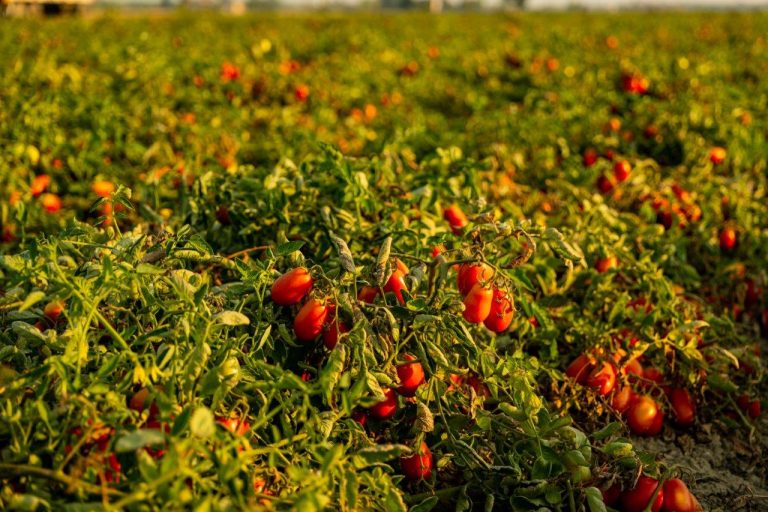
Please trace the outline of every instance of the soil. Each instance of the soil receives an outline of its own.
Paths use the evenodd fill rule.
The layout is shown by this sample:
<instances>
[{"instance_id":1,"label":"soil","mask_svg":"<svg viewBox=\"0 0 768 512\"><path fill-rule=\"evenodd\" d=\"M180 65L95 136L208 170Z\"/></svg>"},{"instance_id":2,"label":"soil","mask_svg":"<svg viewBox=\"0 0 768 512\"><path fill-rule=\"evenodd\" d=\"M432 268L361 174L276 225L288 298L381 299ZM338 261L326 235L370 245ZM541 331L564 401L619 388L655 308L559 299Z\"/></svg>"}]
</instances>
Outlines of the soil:
<instances>
[{"instance_id":1,"label":"soil","mask_svg":"<svg viewBox=\"0 0 768 512\"><path fill-rule=\"evenodd\" d=\"M663 438L633 438L636 449L656 453L668 467L677 466L690 489L701 503L705 511L718 512L755 511L768 512L768 437L761 433L768 432L768 422L764 415L760 425L750 433L746 428L728 431L724 426L712 424L700 426L695 433L686 434L668 429Z\"/></svg>"}]
</instances>

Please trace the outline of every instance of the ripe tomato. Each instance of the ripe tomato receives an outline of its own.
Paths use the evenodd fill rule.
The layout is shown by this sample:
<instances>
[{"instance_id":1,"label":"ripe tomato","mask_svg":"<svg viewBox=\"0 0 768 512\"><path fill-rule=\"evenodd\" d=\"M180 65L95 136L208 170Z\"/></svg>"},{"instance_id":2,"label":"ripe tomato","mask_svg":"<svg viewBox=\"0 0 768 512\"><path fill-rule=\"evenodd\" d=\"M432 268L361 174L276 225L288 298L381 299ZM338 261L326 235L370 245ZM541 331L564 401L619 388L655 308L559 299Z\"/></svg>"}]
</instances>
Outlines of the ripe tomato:
<instances>
[{"instance_id":1,"label":"ripe tomato","mask_svg":"<svg viewBox=\"0 0 768 512\"><path fill-rule=\"evenodd\" d=\"M416 357L407 353L403 358L408 362L397 365L397 372L401 385L397 388L397 392L403 396L410 397L414 396L417 390L425 381L425 376L422 365L418 361Z\"/></svg>"},{"instance_id":2,"label":"ripe tomato","mask_svg":"<svg viewBox=\"0 0 768 512\"><path fill-rule=\"evenodd\" d=\"M642 475L638 480L634 488L623 492L620 499L622 512L643 512L651 502L654 493L659 485L659 482L655 479ZM664 502L664 495L661 488L653 501L651 508L651 512L659 512Z\"/></svg>"},{"instance_id":3,"label":"ripe tomato","mask_svg":"<svg viewBox=\"0 0 768 512\"><path fill-rule=\"evenodd\" d=\"M689 426L694 424L696 412L695 403L691 395L686 389L680 388L672 388L669 393L669 398L673 415L677 423L682 426Z\"/></svg>"},{"instance_id":4,"label":"ripe tomato","mask_svg":"<svg viewBox=\"0 0 768 512\"><path fill-rule=\"evenodd\" d=\"M107 198L113 193L115 189L115 185L110 181L102 180L97 181L93 182L92 187L92 191L98 196L103 198Z\"/></svg>"},{"instance_id":5,"label":"ripe tomato","mask_svg":"<svg viewBox=\"0 0 768 512\"><path fill-rule=\"evenodd\" d=\"M400 459L401 468L407 479L414 480L426 479L430 477L433 463L432 455L426 443L422 442L417 453L409 456L402 456Z\"/></svg>"},{"instance_id":6,"label":"ripe tomato","mask_svg":"<svg viewBox=\"0 0 768 512\"><path fill-rule=\"evenodd\" d=\"M306 295L313 286L313 280L309 272L304 267L297 267L287 272L275 280L272 286L271 291L272 300L277 304L283 306L288 306L298 304Z\"/></svg>"},{"instance_id":7,"label":"ripe tomato","mask_svg":"<svg viewBox=\"0 0 768 512\"><path fill-rule=\"evenodd\" d=\"M642 377L645 380L642 384L643 387L647 389L655 389L656 386L662 386L664 379L664 374L658 368L654 367L649 367L644 369Z\"/></svg>"},{"instance_id":8,"label":"ripe tomato","mask_svg":"<svg viewBox=\"0 0 768 512\"><path fill-rule=\"evenodd\" d=\"M725 160L726 156L726 150L721 147L715 147L710 150L709 157L710 161L715 165L719 165Z\"/></svg>"},{"instance_id":9,"label":"ripe tomato","mask_svg":"<svg viewBox=\"0 0 768 512\"><path fill-rule=\"evenodd\" d=\"M660 433L663 425L663 412L657 402L647 395L641 395L634 400L627 411L627 421L632 432L638 435L654 436Z\"/></svg>"},{"instance_id":10,"label":"ripe tomato","mask_svg":"<svg viewBox=\"0 0 768 512\"><path fill-rule=\"evenodd\" d=\"M371 286L363 286L358 293L358 300L367 303L373 303L378 293L378 288Z\"/></svg>"},{"instance_id":11,"label":"ripe tomato","mask_svg":"<svg viewBox=\"0 0 768 512\"><path fill-rule=\"evenodd\" d=\"M585 167L590 167L596 163L598 159L599 155L597 151L593 148L587 148L583 154L582 162Z\"/></svg>"},{"instance_id":12,"label":"ripe tomato","mask_svg":"<svg viewBox=\"0 0 768 512\"><path fill-rule=\"evenodd\" d=\"M622 414L627 411L635 398L635 394L630 386L624 386L624 387L614 392L611 403L612 407L619 413Z\"/></svg>"},{"instance_id":13,"label":"ripe tomato","mask_svg":"<svg viewBox=\"0 0 768 512\"><path fill-rule=\"evenodd\" d=\"M618 503L619 499L621 495L621 487L619 483L615 483L607 488L601 490L601 492L604 504L610 507L615 508Z\"/></svg>"},{"instance_id":14,"label":"ripe tomato","mask_svg":"<svg viewBox=\"0 0 768 512\"><path fill-rule=\"evenodd\" d=\"M337 322L333 319L323 333L323 342L325 347L329 350L333 350L339 341L339 335L350 331L349 327L343 322Z\"/></svg>"},{"instance_id":15,"label":"ripe tomato","mask_svg":"<svg viewBox=\"0 0 768 512\"><path fill-rule=\"evenodd\" d=\"M493 289L485 287L481 284L477 282L472 288L463 301L465 308L463 314L464 319L471 323L482 323L489 315L491 310L493 298Z\"/></svg>"},{"instance_id":16,"label":"ripe tomato","mask_svg":"<svg viewBox=\"0 0 768 512\"><path fill-rule=\"evenodd\" d=\"M465 263L460 266L457 277L457 283L458 289L462 296L466 296L475 284L480 283L484 283L493 277L493 269L485 263Z\"/></svg>"},{"instance_id":17,"label":"ripe tomato","mask_svg":"<svg viewBox=\"0 0 768 512\"><path fill-rule=\"evenodd\" d=\"M386 399L369 408L369 414L379 420L385 420L391 418L395 413L397 409L397 397L394 390L390 389L383 389Z\"/></svg>"},{"instance_id":18,"label":"ripe tomato","mask_svg":"<svg viewBox=\"0 0 768 512\"><path fill-rule=\"evenodd\" d=\"M565 375L577 381L576 382L582 385L586 383L587 379L594 368L593 362L587 354L581 354L569 365L565 372Z\"/></svg>"},{"instance_id":19,"label":"ripe tomato","mask_svg":"<svg viewBox=\"0 0 768 512\"><path fill-rule=\"evenodd\" d=\"M644 377L644 371L643 367L638 358L633 358L626 363L622 369L622 373L626 375L627 374L639 377Z\"/></svg>"},{"instance_id":20,"label":"ripe tomato","mask_svg":"<svg viewBox=\"0 0 768 512\"><path fill-rule=\"evenodd\" d=\"M34 198L41 195L49 186L51 182L50 176L46 174L42 174L34 177L30 190Z\"/></svg>"},{"instance_id":21,"label":"ripe tomato","mask_svg":"<svg viewBox=\"0 0 768 512\"><path fill-rule=\"evenodd\" d=\"M616 370L613 364L604 361L601 365L593 369L589 374L586 381L587 386L596 389L599 395L604 396L610 393L614 389L616 381Z\"/></svg>"},{"instance_id":22,"label":"ripe tomato","mask_svg":"<svg viewBox=\"0 0 768 512\"><path fill-rule=\"evenodd\" d=\"M43 311L45 316L52 322L56 322L59 317L64 310L64 303L60 301L53 301L48 303L45 307Z\"/></svg>"},{"instance_id":23,"label":"ripe tomato","mask_svg":"<svg viewBox=\"0 0 768 512\"><path fill-rule=\"evenodd\" d=\"M391 275L384 287L384 291L388 293L394 293L398 302L402 305L406 303L402 294L402 290L408 290L404 280L406 274L402 272L402 270L398 268Z\"/></svg>"},{"instance_id":24,"label":"ripe tomato","mask_svg":"<svg viewBox=\"0 0 768 512\"><path fill-rule=\"evenodd\" d=\"M294 95L297 101L301 102L305 102L309 98L310 94L310 90L308 86L304 84L301 84L296 86L294 91Z\"/></svg>"},{"instance_id":25,"label":"ripe tomato","mask_svg":"<svg viewBox=\"0 0 768 512\"><path fill-rule=\"evenodd\" d=\"M719 237L719 243L721 251L726 252L732 251L735 247L737 242L737 235L736 230L732 227L728 226L723 228L720 232Z\"/></svg>"},{"instance_id":26,"label":"ripe tomato","mask_svg":"<svg viewBox=\"0 0 768 512\"><path fill-rule=\"evenodd\" d=\"M743 394L737 399L737 403L742 410L751 418L754 419L758 418L761 414L761 404L759 400L751 400L747 394Z\"/></svg>"},{"instance_id":27,"label":"ripe tomato","mask_svg":"<svg viewBox=\"0 0 768 512\"><path fill-rule=\"evenodd\" d=\"M695 512L701 508L698 502L682 480L674 478L666 481L663 486L663 503L662 512Z\"/></svg>"},{"instance_id":28,"label":"ripe tomato","mask_svg":"<svg viewBox=\"0 0 768 512\"><path fill-rule=\"evenodd\" d=\"M299 341L312 341L320 335L326 322L330 309L323 301L312 298L303 305L294 320L294 330Z\"/></svg>"},{"instance_id":29,"label":"ripe tomato","mask_svg":"<svg viewBox=\"0 0 768 512\"><path fill-rule=\"evenodd\" d=\"M614 176L618 182L622 182L626 181L629 177L631 172L631 166L628 161L624 160L615 163L613 168Z\"/></svg>"},{"instance_id":30,"label":"ripe tomato","mask_svg":"<svg viewBox=\"0 0 768 512\"><path fill-rule=\"evenodd\" d=\"M605 175L601 175L597 181L597 185L598 189L601 193L606 194L612 191L614 187L614 183Z\"/></svg>"},{"instance_id":31,"label":"ripe tomato","mask_svg":"<svg viewBox=\"0 0 768 512\"><path fill-rule=\"evenodd\" d=\"M459 235L464 227L469 223L468 219L464 213L458 205L454 204L445 209L443 215L444 219L448 222L454 234Z\"/></svg>"},{"instance_id":32,"label":"ripe tomato","mask_svg":"<svg viewBox=\"0 0 768 512\"><path fill-rule=\"evenodd\" d=\"M62 201L59 196L54 194L47 193L41 196L41 203L46 211L50 213L54 213L59 211L62 206Z\"/></svg>"},{"instance_id":33,"label":"ripe tomato","mask_svg":"<svg viewBox=\"0 0 768 512\"><path fill-rule=\"evenodd\" d=\"M506 291L495 288L493 290L493 296L490 313L484 322L485 327L493 332L498 333L504 332L510 325L514 316L514 310L508 294Z\"/></svg>"},{"instance_id":34,"label":"ripe tomato","mask_svg":"<svg viewBox=\"0 0 768 512\"><path fill-rule=\"evenodd\" d=\"M240 418L234 417L230 417L216 416L216 422L222 426L231 433L235 435L240 436L244 435L250 428L250 423L246 420Z\"/></svg>"},{"instance_id":35,"label":"ripe tomato","mask_svg":"<svg viewBox=\"0 0 768 512\"><path fill-rule=\"evenodd\" d=\"M367 422L367 415L365 412L361 411L354 411L350 417L364 428Z\"/></svg>"},{"instance_id":36,"label":"ripe tomato","mask_svg":"<svg viewBox=\"0 0 768 512\"><path fill-rule=\"evenodd\" d=\"M617 268L619 263L617 258L613 255L600 258L595 262L595 269L600 273L604 273L608 271L613 268Z\"/></svg>"},{"instance_id":37,"label":"ripe tomato","mask_svg":"<svg viewBox=\"0 0 768 512\"><path fill-rule=\"evenodd\" d=\"M396 265L396 269L400 271L403 275L407 275L409 271L409 269L407 265L400 260L400 259L396 258L395 261Z\"/></svg>"}]
</instances>

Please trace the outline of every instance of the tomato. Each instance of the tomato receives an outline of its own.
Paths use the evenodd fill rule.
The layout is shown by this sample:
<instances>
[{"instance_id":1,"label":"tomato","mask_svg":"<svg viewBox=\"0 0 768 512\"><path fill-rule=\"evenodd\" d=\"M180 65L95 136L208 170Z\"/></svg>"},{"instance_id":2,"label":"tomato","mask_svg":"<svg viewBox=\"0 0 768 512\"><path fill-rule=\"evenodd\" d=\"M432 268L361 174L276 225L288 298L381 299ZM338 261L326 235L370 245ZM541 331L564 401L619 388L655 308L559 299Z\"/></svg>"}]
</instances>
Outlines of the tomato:
<instances>
[{"instance_id":1,"label":"tomato","mask_svg":"<svg viewBox=\"0 0 768 512\"><path fill-rule=\"evenodd\" d=\"M430 252L430 257L435 258L446 250L444 246L442 244L438 244L432 248Z\"/></svg>"},{"instance_id":2,"label":"tomato","mask_svg":"<svg viewBox=\"0 0 768 512\"><path fill-rule=\"evenodd\" d=\"M46 174L42 174L34 177L30 190L34 198L41 195L49 186L51 182L50 176Z\"/></svg>"},{"instance_id":3,"label":"tomato","mask_svg":"<svg viewBox=\"0 0 768 512\"><path fill-rule=\"evenodd\" d=\"M402 305L406 303L402 294L403 289L407 291L407 287L404 280L405 274L402 270L398 268L391 275L384 287L384 291L388 293L394 293L398 302Z\"/></svg>"},{"instance_id":4,"label":"tomato","mask_svg":"<svg viewBox=\"0 0 768 512\"><path fill-rule=\"evenodd\" d=\"M93 182L92 187L92 191L98 196L102 198L107 198L113 193L115 189L115 185L111 181L102 180Z\"/></svg>"},{"instance_id":5,"label":"tomato","mask_svg":"<svg viewBox=\"0 0 768 512\"><path fill-rule=\"evenodd\" d=\"M582 162L585 167L590 167L597 162L599 156L597 151L593 148L588 148L583 152Z\"/></svg>"},{"instance_id":6,"label":"tomato","mask_svg":"<svg viewBox=\"0 0 768 512\"><path fill-rule=\"evenodd\" d=\"M594 364L591 358L586 354L581 354L569 365L565 372L565 375L577 381L576 382L582 385L586 383L588 377L594 368Z\"/></svg>"},{"instance_id":7,"label":"tomato","mask_svg":"<svg viewBox=\"0 0 768 512\"><path fill-rule=\"evenodd\" d=\"M624 386L624 387L614 392L611 403L611 405L618 413L623 414L628 410L635 398L635 394L630 386Z\"/></svg>"},{"instance_id":8,"label":"tomato","mask_svg":"<svg viewBox=\"0 0 768 512\"><path fill-rule=\"evenodd\" d=\"M644 377L644 371L643 367L638 358L633 358L626 363L622 369L622 373L632 375L638 377Z\"/></svg>"},{"instance_id":9,"label":"tomato","mask_svg":"<svg viewBox=\"0 0 768 512\"><path fill-rule=\"evenodd\" d=\"M493 296L490 313L483 323L491 332L499 333L506 331L513 319L514 315L514 308L507 292L494 287Z\"/></svg>"},{"instance_id":10,"label":"tomato","mask_svg":"<svg viewBox=\"0 0 768 512\"><path fill-rule=\"evenodd\" d=\"M379 290L375 287L371 286L363 286L358 293L358 300L369 304L373 302L378 294Z\"/></svg>"},{"instance_id":11,"label":"tomato","mask_svg":"<svg viewBox=\"0 0 768 512\"><path fill-rule=\"evenodd\" d=\"M234 417L228 417L216 416L216 422L222 426L227 430L233 434L239 436L245 435L250 428L250 423L246 420L240 418Z\"/></svg>"},{"instance_id":12,"label":"tomato","mask_svg":"<svg viewBox=\"0 0 768 512\"><path fill-rule=\"evenodd\" d=\"M309 98L310 94L310 90L308 86L304 84L300 84L295 87L294 94L296 100L300 102L305 102Z\"/></svg>"},{"instance_id":13,"label":"tomato","mask_svg":"<svg viewBox=\"0 0 768 512\"><path fill-rule=\"evenodd\" d=\"M60 210L62 206L62 201L60 197L54 194L47 193L41 196L41 203L46 211L50 213L54 213Z\"/></svg>"},{"instance_id":14,"label":"tomato","mask_svg":"<svg viewBox=\"0 0 768 512\"><path fill-rule=\"evenodd\" d=\"M408 266L399 259L395 259L396 266L396 270L399 270L403 275L407 275L409 273L409 269Z\"/></svg>"},{"instance_id":15,"label":"tomato","mask_svg":"<svg viewBox=\"0 0 768 512\"><path fill-rule=\"evenodd\" d=\"M754 419L758 418L761 414L761 404L759 400L751 400L747 394L743 394L737 399L737 403L742 410L751 418Z\"/></svg>"},{"instance_id":16,"label":"tomato","mask_svg":"<svg viewBox=\"0 0 768 512\"><path fill-rule=\"evenodd\" d=\"M617 258L614 256L606 256L595 261L595 269L600 273L604 273L608 271L613 268L617 268L619 263Z\"/></svg>"},{"instance_id":17,"label":"tomato","mask_svg":"<svg viewBox=\"0 0 768 512\"><path fill-rule=\"evenodd\" d=\"M400 463L403 474L410 480L419 480L429 478L431 474L433 463L432 455L426 443L422 442L417 453L409 456L401 456Z\"/></svg>"},{"instance_id":18,"label":"tomato","mask_svg":"<svg viewBox=\"0 0 768 512\"><path fill-rule=\"evenodd\" d=\"M369 414L379 420L385 420L391 418L396 413L397 407L397 397L393 389L383 389L386 398L369 409Z\"/></svg>"},{"instance_id":19,"label":"tomato","mask_svg":"<svg viewBox=\"0 0 768 512\"><path fill-rule=\"evenodd\" d=\"M621 494L621 487L619 483L615 483L607 488L601 490L603 501L605 505L610 507L615 508L619 501Z\"/></svg>"},{"instance_id":20,"label":"tomato","mask_svg":"<svg viewBox=\"0 0 768 512\"><path fill-rule=\"evenodd\" d=\"M586 385L597 390L599 395L604 396L610 393L614 389L616 381L616 370L613 364L604 361L600 366L594 368L589 374L586 381Z\"/></svg>"},{"instance_id":21,"label":"tomato","mask_svg":"<svg viewBox=\"0 0 768 512\"><path fill-rule=\"evenodd\" d=\"M642 475L639 478L634 488L623 492L620 499L621 507L621 512L643 512L651 503L654 493L659 485L659 482L655 479ZM651 506L651 512L659 512L664 502L664 494L660 488Z\"/></svg>"},{"instance_id":22,"label":"tomato","mask_svg":"<svg viewBox=\"0 0 768 512\"><path fill-rule=\"evenodd\" d=\"M601 193L606 194L612 191L614 187L614 183L605 175L601 175L597 181L597 185L598 189Z\"/></svg>"},{"instance_id":23,"label":"tomato","mask_svg":"<svg viewBox=\"0 0 768 512\"><path fill-rule=\"evenodd\" d=\"M465 298L463 303L465 307L463 314L464 319L471 323L482 323L489 315L491 310L493 299L493 290L478 283L474 285Z\"/></svg>"},{"instance_id":24,"label":"tomato","mask_svg":"<svg viewBox=\"0 0 768 512\"><path fill-rule=\"evenodd\" d=\"M671 405L672 413L677 423L682 426L689 426L694 424L696 412L695 403L689 392L685 389L681 388L672 388L669 393L669 398Z\"/></svg>"},{"instance_id":25,"label":"tomato","mask_svg":"<svg viewBox=\"0 0 768 512\"><path fill-rule=\"evenodd\" d=\"M361 411L354 411L350 417L364 428L367 422L367 415L365 412Z\"/></svg>"},{"instance_id":26,"label":"tomato","mask_svg":"<svg viewBox=\"0 0 768 512\"><path fill-rule=\"evenodd\" d=\"M308 270L302 267L297 267L285 273L275 280L272 286L271 291L272 300L277 304L281 306L288 306L296 304L302 301L313 285L313 280Z\"/></svg>"},{"instance_id":27,"label":"tomato","mask_svg":"<svg viewBox=\"0 0 768 512\"><path fill-rule=\"evenodd\" d=\"M660 433L663 423L663 412L657 402L647 395L641 395L634 400L627 411L627 421L632 432L638 435L654 436Z\"/></svg>"},{"instance_id":28,"label":"tomato","mask_svg":"<svg viewBox=\"0 0 768 512\"><path fill-rule=\"evenodd\" d=\"M56 322L59 317L64 310L64 303L60 301L53 301L48 303L45 307L43 311L45 316L52 322Z\"/></svg>"},{"instance_id":29,"label":"tomato","mask_svg":"<svg viewBox=\"0 0 768 512\"><path fill-rule=\"evenodd\" d=\"M475 284L479 283L484 284L493 277L493 269L485 263L465 263L460 266L457 277L457 287L462 296L466 296Z\"/></svg>"},{"instance_id":30,"label":"tomato","mask_svg":"<svg viewBox=\"0 0 768 512\"><path fill-rule=\"evenodd\" d=\"M719 243L721 251L726 252L732 251L735 247L737 243L737 235L736 230L732 227L729 226L724 228L720 231L719 238Z\"/></svg>"},{"instance_id":31,"label":"tomato","mask_svg":"<svg viewBox=\"0 0 768 512\"><path fill-rule=\"evenodd\" d=\"M334 319L323 332L323 340L325 347L329 350L333 350L338 342L340 334L349 332L349 327L343 322L336 322Z\"/></svg>"},{"instance_id":32,"label":"tomato","mask_svg":"<svg viewBox=\"0 0 768 512\"><path fill-rule=\"evenodd\" d=\"M444 219L448 222L454 234L459 235L464 227L469 223L468 219L464 213L458 205L454 204L445 209L443 215Z\"/></svg>"},{"instance_id":33,"label":"tomato","mask_svg":"<svg viewBox=\"0 0 768 512\"><path fill-rule=\"evenodd\" d=\"M230 81L235 80L240 77L240 71L238 67L234 64L230 62L225 62L221 65L220 72L220 76L221 80L226 82Z\"/></svg>"},{"instance_id":34,"label":"tomato","mask_svg":"<svg viewBox=\"0 0 768 512\"><path fill-rule=\"evenodd\" d=\"M137 412L141 412L145 410L149 407L149 414L148 421L156 420L159 415L159 409L157 405L154 401L150 401L150 388L142 388L132 396L129 402L129 408Z\"/></svg>"},{"instance_id":35,"label":"tomato","mask_svg":"<svg viewBox=\"0 0 768 512\"><path fill-rule=\"evenodd\" d=\"M401 385L397 388L397 392L403 396L410 397L414 396L417 390L425 381L425 376L423 368L415 356L407 354L403 357L408 362L397 365L397 372Z\"/></svg>"},{"instance_id":36,"label":"tomato","mask_svg":"<svg viewBox=\"0 0 768 512\"><path fill-rule=\"evenodd\" d=\"M666 481L663 486L663 493L664 497L663 502L662 512L695 512L700 509L700 506L683 481L675 478Z\"/></svg>"},{"instance_id":37,"label":"tomato","mask_svg":"<svg viewBox=\"0 0 768 512\"><path fill-rule=\"evenodd\" d=\"M299 341L311 341L317 338L321 333L326 322L329 312L332 308L328 307L325 302L317 299L310 298L299 311L294 320L294 330Z\"/></svg>"},{"instance_id":38,"label":"tomato","mask_svg":"<svg viewBox=\"0 0 768 512\"><path fill-rule=\"evenodd\" d=\"M614 176L618 182L622 182L626 181L629 177L631 172L631 166L628 161L624 160L615 163L613 170Z\"/></svg>"},{"instance_id":39,"label":"tomato","mask_svg":"<svg viewBox=\"0 0 768 512\"><path fill-rule=\"evenodd\" d=\"M710 150L709 155L709 159L714 165L718 165L722 163L725 159L727 154L725 149L721 147L715 147Z\"/></svg>"}]
</instances>

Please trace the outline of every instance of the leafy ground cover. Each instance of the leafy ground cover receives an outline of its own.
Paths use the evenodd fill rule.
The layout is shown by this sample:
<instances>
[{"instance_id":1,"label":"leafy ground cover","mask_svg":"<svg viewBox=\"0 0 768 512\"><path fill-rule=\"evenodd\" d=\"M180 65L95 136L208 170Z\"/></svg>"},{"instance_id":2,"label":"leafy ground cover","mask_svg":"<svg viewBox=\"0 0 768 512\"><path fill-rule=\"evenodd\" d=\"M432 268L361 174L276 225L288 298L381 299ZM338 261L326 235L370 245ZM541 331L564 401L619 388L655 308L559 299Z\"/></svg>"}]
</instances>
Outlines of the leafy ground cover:
<instances>
[{"instance_id":1,"label":"leafy ground cover","mask_svg":"<svg viewBox=\"0 0 768 512\"><path fill-rule=\"evenodd\" d=\"M3 21L0 33L0 234L0 507L9 510L161 509L455 510L762 510L766 504L763 348L768 330L766 170L766 15L704 14L677 15L266 15L238 18L184 14L155 17Z\"/></svg>"}]
</instances>

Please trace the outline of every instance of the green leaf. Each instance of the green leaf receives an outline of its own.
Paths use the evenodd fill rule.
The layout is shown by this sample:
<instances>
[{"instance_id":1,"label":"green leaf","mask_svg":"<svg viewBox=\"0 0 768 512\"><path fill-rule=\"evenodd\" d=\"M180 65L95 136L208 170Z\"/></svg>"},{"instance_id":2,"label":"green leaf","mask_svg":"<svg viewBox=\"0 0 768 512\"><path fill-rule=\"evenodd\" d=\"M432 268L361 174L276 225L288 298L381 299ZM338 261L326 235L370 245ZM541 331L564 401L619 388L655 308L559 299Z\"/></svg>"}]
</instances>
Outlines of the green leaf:
<instances>
[{"instance_id":1,"label":"green leaf","mask_svg":"<svg viewBox=\"0 0 768 512\"><path fill-rule=\"evenodd\" d=\"M249 325L250 321L248 317L241 313L234 311L224 311L217 314L213 317L215 322L222 325L231 326L236 326Z\"/></svg>"},{"instance_id":2,"label":"green leaf","mask_svg":"<svg viewBox=\"0 0 768 512\"><path fill-rule=\"evenodd\" d=\"M305 241L291 241L279 245L277 248L277 254L280 256L284 256L296 251L300 249L305 245Z\"/></svg>"},{"instance_id":3,"label":"green leaf","mask_svg":"<svg viewBox=\"0 0 768 512\"><path fill-rule=\"evenodd\" d=\"M385 462L396 458L410 449L402 444L378 444L372 447L366 447L356 452L357 456L362 458L367 464L373 464Z\"/></svg>"},{"instance_id":4,"label":"green leaf","mask_svg":"<svg viewBox=\"0 0 768 512\"><path fill-rule=\"evenodd\" d=\"M41 291L34 291L27 296L22 304L18 309L18 311L24 311L28 309L45 298L45 293Z\"/></svg>"},{"instance_id":5,"label":"green leaf","mask_svg":"<svg viewBox=\"0 0 768 512\"><path fill-rule=\"evenodd\" d=\"M607 512L607 509L603 499L601 491L595 487L586 487L584 491L589 509L589 512Z\"/></svg>"}]
</instances>

